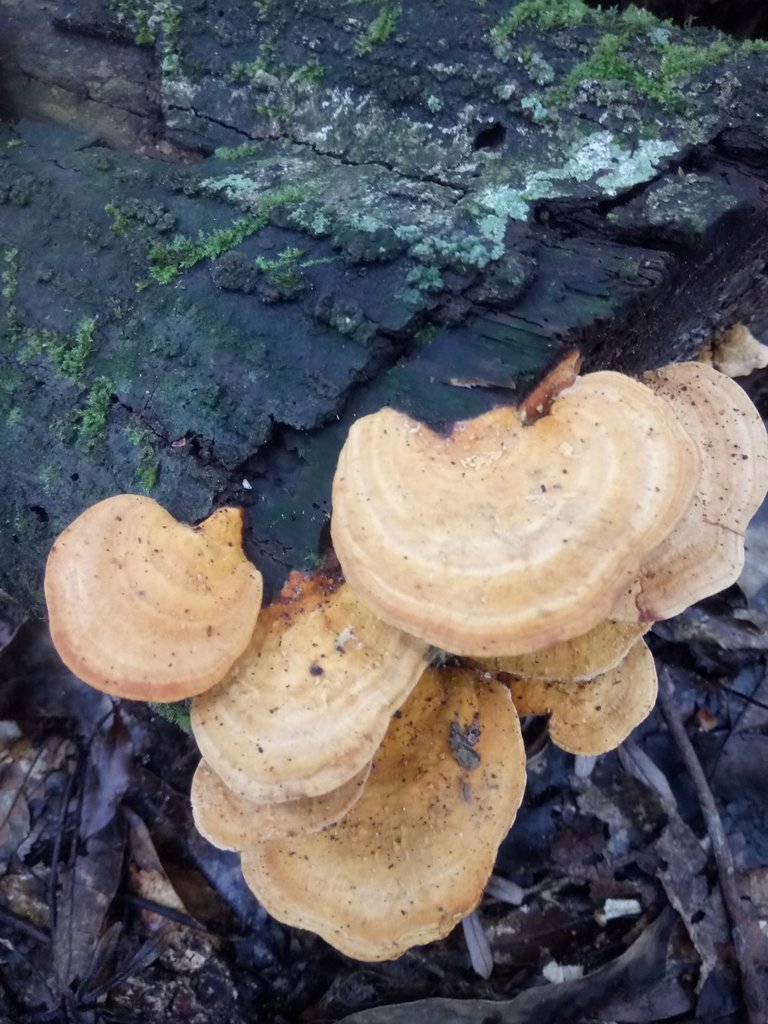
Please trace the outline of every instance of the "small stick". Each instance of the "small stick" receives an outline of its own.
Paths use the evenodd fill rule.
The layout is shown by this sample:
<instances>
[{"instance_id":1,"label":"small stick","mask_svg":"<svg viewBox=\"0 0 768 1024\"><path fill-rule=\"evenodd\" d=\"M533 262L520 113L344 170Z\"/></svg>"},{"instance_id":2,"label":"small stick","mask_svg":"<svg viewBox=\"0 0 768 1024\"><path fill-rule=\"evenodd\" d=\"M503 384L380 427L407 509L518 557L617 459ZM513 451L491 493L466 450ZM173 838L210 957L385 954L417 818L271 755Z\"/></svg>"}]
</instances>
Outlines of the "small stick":
<instances>
[{"instance_id":1,"label":"small stick","mask_svg":"<svg viewBox=\"0 0 768 1024\"><path fill-rule=\"evenodd\" d=\"M30 922L22 918L10 911L0 907L0 924L4 924L23 934L41 944L50 945L51 941L50 935Z\"/></svg>"},{"instance_id":2,"label":"small stick","mask_svg":"<svg viewBox=\"0 0 768 1024\"><path fill-rule=\"evenodd\" d=\"M742 994L749 1024L765 1024L768 1018L765 999L749 946L749 922L742 906L736 883L735 867L723 825L710 786L692 743L686 732L679 712L674 702L674 690L669 671L665 666L659 671L659 704L696 790L708 833L710 837L726 913L730 921L732 938L742 985Z\"/></svg>"}]
</instances>

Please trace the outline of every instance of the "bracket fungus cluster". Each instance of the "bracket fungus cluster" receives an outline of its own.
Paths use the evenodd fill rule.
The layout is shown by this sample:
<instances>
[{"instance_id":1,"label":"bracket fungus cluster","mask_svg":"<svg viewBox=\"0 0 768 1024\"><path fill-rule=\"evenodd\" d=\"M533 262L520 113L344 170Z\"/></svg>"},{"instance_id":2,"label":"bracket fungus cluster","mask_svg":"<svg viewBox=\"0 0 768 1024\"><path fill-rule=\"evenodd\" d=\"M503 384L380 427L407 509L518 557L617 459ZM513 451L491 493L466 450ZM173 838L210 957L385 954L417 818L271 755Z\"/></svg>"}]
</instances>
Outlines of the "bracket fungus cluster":
<instances>
[{"instance_id":1,"label":"bracket fungus cluster","mask_svg":"<svg viewBox=\"0 0 768 1024\"><path fill-rule=\"evenodd\" d=\"M291 573L279 598L261 612L261 578L242 553L240 512L224 508L196 528L179 525L150 499L122 495L89 509L59 537L51 553L46 579L52 634L65 662L82 678L117 696L156 700L192 695L192 728L203 757L192 783L193 814L200 832L218 847L240 852L245 880L266 908L286 923L314 930L351 957L380 961L443 935L476 906L523 794L525 766L519 715L549 714L551 740L573 753L596 754L617 746L652 709L656 692L655 665L642 637L655 621L734 582L742 565L744 528L768 490L768 443L761 419L738 385L707 365L679 363L636 380L608 371L578 377L576 360L570 357L520 406L503 406L441 434L390 408L356 421L343 448L333 485L332 541L344 575ZM435 646L452 655L447 666L430 668Z\"/></svg>"},{"instance_id":2,"label":"bracket fungus cluster","mask_svg":"<svg viewBox=\"0 0 768 1024\"><path fill-rule=\"evenodd\" d=\"M278 600L262 612L251 643L224 680L192 701L192 727L203 757L193 782L193 812L199 830L217 846L241 851L245 879L265 907L281 920L314 930L343 951L362 960L396 957L414 944L443 936L477 904L493 867L497 848L513 821L524 791L525 761L521 730L508 687L497 681L479 679L475 670L428 669L429 645L380 620L360 603L347 584L329 575L292 573Z\"/></svg>"}]
</instances>

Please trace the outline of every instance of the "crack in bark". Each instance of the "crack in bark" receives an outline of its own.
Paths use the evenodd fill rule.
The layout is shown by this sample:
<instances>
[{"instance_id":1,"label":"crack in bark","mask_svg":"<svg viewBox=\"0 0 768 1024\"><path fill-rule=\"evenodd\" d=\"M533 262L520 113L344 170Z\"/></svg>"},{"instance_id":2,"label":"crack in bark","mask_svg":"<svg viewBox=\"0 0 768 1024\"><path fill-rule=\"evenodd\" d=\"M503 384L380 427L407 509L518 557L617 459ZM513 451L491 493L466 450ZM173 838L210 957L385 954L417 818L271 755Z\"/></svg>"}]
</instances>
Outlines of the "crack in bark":
<instances>
[{"instance_id":1,"label":"crack in bark","mask_svg":"<svg viewBox=\"0 0 768 1024\"><path fill-rule=\"evenodd\" d=\"M451 199L454 204L471 192L470 187L453 182L432 174L410 175L397 165L383 160L355 161L337 151L321 149L315 142L300 138L283 128L276 134L254 134L207 113L202 113L192 106L186 107L175 104L168 104L166 110L190 114L201 120L229 130L251 142L284 142L308 149L319 157L326 158L346 167L365 167L382 168L408 181L419 183L428 183L460 193L457 197Z\"/></svg>"}]
</instances>

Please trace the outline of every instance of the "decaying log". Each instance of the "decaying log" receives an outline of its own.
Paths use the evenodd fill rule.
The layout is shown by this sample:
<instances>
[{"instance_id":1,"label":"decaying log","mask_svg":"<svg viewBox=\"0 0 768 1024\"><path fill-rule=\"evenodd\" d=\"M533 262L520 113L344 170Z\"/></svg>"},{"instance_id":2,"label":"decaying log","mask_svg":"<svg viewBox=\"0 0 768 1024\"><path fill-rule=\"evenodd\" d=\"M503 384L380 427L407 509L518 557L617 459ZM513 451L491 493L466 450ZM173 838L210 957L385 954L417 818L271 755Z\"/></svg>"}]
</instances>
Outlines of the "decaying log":
<instances>
[{"instance_id":1,"label":"decaying log","mask_svg":"<svg viewBox=\"0 0 768 1024\"><path fill-rule=\"evenodd\" d=\"M0 586L38 611L44 556L55 534L91 502L117 491L146 490L182 519L197 520L225 501L247 507L247 549L274 587L290 568L310 563L323 545L335 456L354 416L389 403L436 424L464 417L520 394L568 347L581 347L587 368L611 366L633 372L692 353L711 333L741 319L759 333L766 306L765 252L768 139L759 116L768 65L765 49L700 30L679 30L633 8L620 12L530 0L376 2L115 0L0 2L0 371Z\"/></svg>"}]
</instances>

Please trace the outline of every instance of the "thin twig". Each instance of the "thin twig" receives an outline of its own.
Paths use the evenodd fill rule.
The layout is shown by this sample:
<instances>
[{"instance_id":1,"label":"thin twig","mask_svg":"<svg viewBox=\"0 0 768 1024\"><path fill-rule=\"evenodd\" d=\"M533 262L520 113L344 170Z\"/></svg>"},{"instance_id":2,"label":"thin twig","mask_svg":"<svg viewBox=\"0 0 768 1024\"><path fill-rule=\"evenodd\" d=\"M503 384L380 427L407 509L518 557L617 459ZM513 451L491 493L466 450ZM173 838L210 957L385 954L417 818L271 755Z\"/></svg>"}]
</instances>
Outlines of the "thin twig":
<instances>
[{"instance_id":1,"label":"thin twig","mask_svg":"<svg viewBox=\"0 0 768 1024\"><path fill-rule=\"evenodd\" d=\"M720 886L727 915L730 920L732 939L742 983L742 994L749 1024L764 1024L768 1019L765 1000L750 947L748 918L744 912L737 887L735 868L725 832L710 786L692 743L687 734L674 700L674 689L668 668L662 667L659 673L659 704L696 790L708 833L711 840Z\"/></svg>"},{"instance_id":2,"label":"thin twig","mask_svg":"<svg viewBox=\"0 0 768 1024\"><path fill-rule=\"evenodd\" d=\"M49 923L52 934L55 930L58 915L57 894L58 871L61 859L61 852L69 807L77 772L77 764L68 775L65 789L61 802L58 814L48 884L48 895Z\"/></svg>"},{"instance_id":3,"label":"thin twig","mask_svg":"<svg viewBox=\"0 0 768 1024\"><path fill-rule=\"evenodd\" d=\"M36 942L46 945L50 945L51 941L50 935L27 920L20 917L7 909L0 907L0 924L6 925L34 940Z\"/></svg>"}]
</instances>

